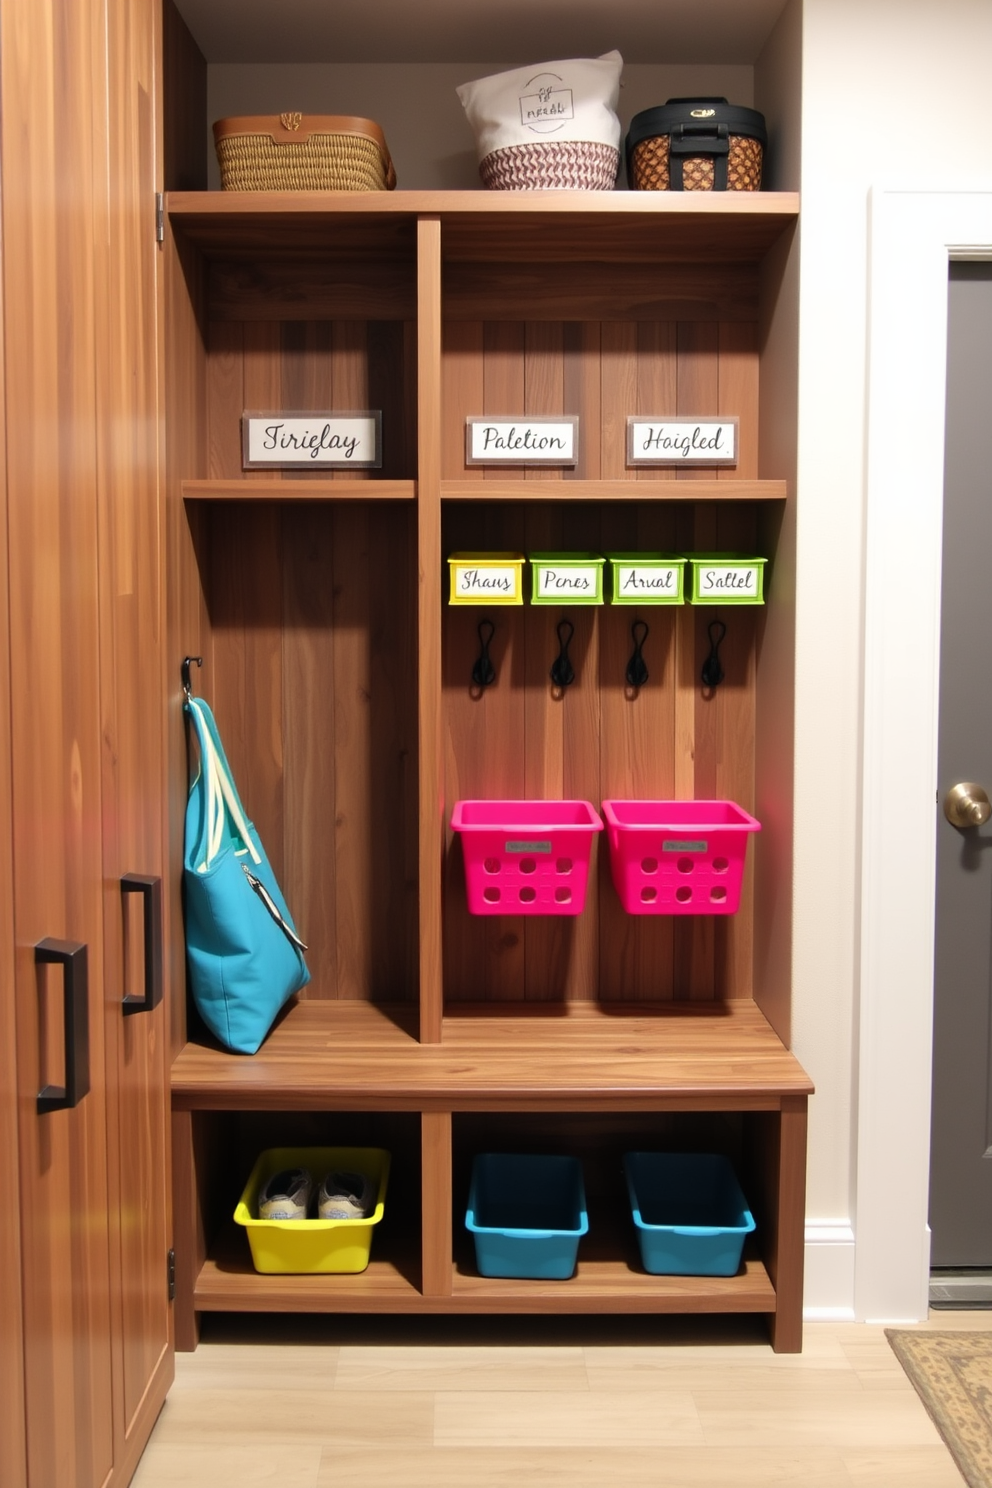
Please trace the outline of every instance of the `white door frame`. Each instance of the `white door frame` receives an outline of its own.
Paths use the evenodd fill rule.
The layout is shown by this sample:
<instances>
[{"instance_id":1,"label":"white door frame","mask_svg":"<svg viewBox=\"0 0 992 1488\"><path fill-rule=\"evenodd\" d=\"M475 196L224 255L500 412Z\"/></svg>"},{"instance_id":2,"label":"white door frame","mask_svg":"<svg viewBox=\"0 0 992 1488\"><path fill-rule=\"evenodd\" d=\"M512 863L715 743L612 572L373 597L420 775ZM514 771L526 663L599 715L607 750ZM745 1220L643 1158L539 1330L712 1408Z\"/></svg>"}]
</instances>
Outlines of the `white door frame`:
<instances>
[{"instance_id":1,"label":"white door frame","mask_svg":"<svg viewBox=\"0 0 992 1488\"><path fill-rule=\"evenodd\" d=\"M992 178L983 190L935 191L876 189L870 203L867 452L865 555L865 643L861 890L860 1024L858 1051L855 1310L861 1320L914 1320L926 1316L929 1263L928 1195L933 987L939 625L948 264L951 259L992 258Z\"/></svg>"}]
</instances>

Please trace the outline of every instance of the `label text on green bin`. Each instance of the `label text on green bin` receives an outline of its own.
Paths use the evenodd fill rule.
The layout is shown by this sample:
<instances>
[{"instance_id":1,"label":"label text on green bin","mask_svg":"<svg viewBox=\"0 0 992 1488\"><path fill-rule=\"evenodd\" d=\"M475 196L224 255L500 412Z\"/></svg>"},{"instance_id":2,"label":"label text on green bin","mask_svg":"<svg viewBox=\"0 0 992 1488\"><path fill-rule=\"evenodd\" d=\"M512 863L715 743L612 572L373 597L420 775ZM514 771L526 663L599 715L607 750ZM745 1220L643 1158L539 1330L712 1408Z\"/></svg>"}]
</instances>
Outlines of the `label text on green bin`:
<instances>
[{"instance_id":1,"label":"label text on green bin","mask_svg":"<svg viewBox=\"0 0 992 1488\"><path fill-rule=\"evenodd\" d=\"M704 840L668 840L663 843L663 852L707 852L708 843Z\"/></svg>"},{"instance_id":2,"label":"label text on green bin","mask_svg":"<svg viewBox=\"0 0 992 1488\"><path fill-rule=\"evenodd\" d=\"M517 854L531 853L538 854L549 854L553 851L551 841L533 841L511 840L504 843L504 851L508 853Z\"/></svg>"}]
</instances>

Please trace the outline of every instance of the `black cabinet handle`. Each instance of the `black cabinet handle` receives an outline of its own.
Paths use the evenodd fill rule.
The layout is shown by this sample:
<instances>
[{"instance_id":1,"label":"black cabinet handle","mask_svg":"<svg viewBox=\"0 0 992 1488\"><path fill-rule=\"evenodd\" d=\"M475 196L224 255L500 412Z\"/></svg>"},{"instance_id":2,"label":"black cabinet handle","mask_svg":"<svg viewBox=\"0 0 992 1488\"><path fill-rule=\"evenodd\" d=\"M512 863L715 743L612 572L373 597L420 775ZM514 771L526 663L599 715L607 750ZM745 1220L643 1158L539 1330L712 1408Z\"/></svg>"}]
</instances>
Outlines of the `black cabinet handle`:
<instances>
[{"instance_id":1,"label":"black cabinet handle","mask_svg":"<svg viewBox=\"0 0 992 1488\"><path fill-rule=\"evenodd\" d=\"M163 992L162 951L163 947L162 926L161 881L160 877L128 873L121 878L122 898L130 893L141 893L143 900L144 951L144 991L142 995L126 994L122 1001L124 1015L152 1010L160 1004Z\"/></svg>"},{"instance_id":2,"label":"black cabinet handle","mask_svg":"<svg viewBox=\"0 0 992 1488\"><path fill-rule=\"evenodd\" d=\"M74 1108L90 1090L89 1059L88 959L86 944L49 938L45 938L35 946L35 964L60 964L63 969L65 1086L47 1085L37 1094L37 1110L39 1114Z\"/></svg>"}]
</instances>

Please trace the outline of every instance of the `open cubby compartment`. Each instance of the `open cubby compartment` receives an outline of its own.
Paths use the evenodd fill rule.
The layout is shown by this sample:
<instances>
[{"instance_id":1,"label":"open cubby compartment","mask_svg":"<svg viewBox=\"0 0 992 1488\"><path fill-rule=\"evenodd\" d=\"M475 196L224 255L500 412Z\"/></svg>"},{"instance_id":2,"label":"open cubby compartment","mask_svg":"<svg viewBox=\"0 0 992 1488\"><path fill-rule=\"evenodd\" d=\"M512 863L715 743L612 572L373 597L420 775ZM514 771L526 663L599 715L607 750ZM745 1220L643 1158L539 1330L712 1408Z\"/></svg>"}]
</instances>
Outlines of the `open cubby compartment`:
<instances>
[{"instance_id":1,"label":"open cubby compartment","mask_svg":"<svg viewBox=\"0 0 992 1488\"><path fill-rule=\"evenodd\" d=\"M325 1111L197 1111L188 1114L176 1136L189 1146L179 1154L178 1172L186 1171L198 1204L201 1262L192 1286L196 1311L269 1310L276 1304L286 1310L343 1311L360 1305L360 1298L391 1292L418 1293L421 1285L421 1149L419 1117L408 1113ZM233 1221L235 1208L258 1156L271 1148L378 1147L390 1153L389 1183L382 1220L376 1225L368 1269L360 1273L315 1276L263 1275L255 1271L245 1230Z\"/></svg>"},{"instance_id":2,"label":"open cubby compartment","mask_svg":"<svg viewBox=\"0 0 992 1488\"><path fill-rule=\"evenodd\" d=\"M183 219L177 233L178 260L196 323L196 357L201 365L202 454L197 466L180 471L183 481L217 483L218 494L230 494L225 483L246 481L255 485L414 481L417 473L416 400L417 333L415 237L411 220L401 217L376 222L357 216L319 216L273 231L257 213L246 219L208 214ZM382 416L381 467L363 470L242 469L241 417L246 412L348 412L379 409Z\"/></svg>"},{"instance_id":3,"label":"open cubby compartment","mask_svg":"<svg viewBox=\"0 0 992 1488\"><path fill-rule=\"evenodd\" d=\"M193 686L212 704L239 789L308 948L309 997L397 1002L417 997L417 678L416 599L417 352L415 231L411 218L316 215L286 227L249 205L245 217L216 210L209 199L203 210L173 221L174 249L168 264L170 335L168 453L170 493L170 551L179 597L173 644L177 653L203 656L203 671L193 669ZM243 470L241 420L245 411L364 411L382 412L382 466L368 471ZM179 728L171 744L177 776L185 754ZM173 852L182 845L181 815L173 802Z\"/></svg>"},{"instance_id":4,"label":"open cubby compartment","mask_svg":"<svg viewBox=\"0 0 992 1488\"><path fill-rule=\"evenodd\" d=\"M196 543L205 617L200 644L205 666L192 680L212 705L235 778L307 948L311 979L304 996L396 1002L416 997L417 736L414 521L410 503L351 501L336 503L197 503Z\"/></svg>"},{"instance_id":5,"label":"open cubby compartment","mask_svg":"<svg viewBox=\"0 0 992 1488\"><path fill-rule=\"evenodd\" d=\"M675 1111L662 1112L574 1112L455 1113L452 1130L452 1208L454 1297L513 1292L519 1306L540 1310L725 1311L765 1313L774 1332L775 1314L787 1305L776 1289L776 1277L784 1276L782 1238L778 1224L777 1184L781 1152L780 1116L773 1111ZM527 1296L536 1283L479 1278L473 1238L464 1225L473 1157L479 1153L542 1154L577 1158L581 1164L590 1229L580 1240L575 1276L540 1288L541 1298ZM757 1225L746 1241L740 1267L733 1277L650 1275L643 1266L624 1175L623 1156L628 1151L719 1153L730 1159Z\"/></svg>"},{"instance_id":6,"label":"open cubby compartment","mask_svg":"<svg viewBox=\"0 0 992 1488\"><path fill-rule=\"evenodd\" d=\"M767 319L786 259L773 236L763 246L746 237L689 253L684 224L626 222L607 237L603 223L542 224L537 213L530 235L507 233L498 264L464 226L441 235L444 256L442 350L442 551L741 552L776 557L786 484L761 449L763 386L777 386ZM449 827L456 799L587 799L728 799L759 817L757 773L762 651L767 626L786 634L790 621L758 610L596 606L490 607L445 606L441 619L446 822L444 1000L658 1002L755 997L755 878L764 844L754 845L736 915L687 924L625 914L611 883L605 843L597 841L585 910L568 922L508 916L487 923L467 912L460 848ZM722 469L627 468L625 423L631 414L739 419L739 463ZM465 463L465 421L475 415L578 417L578 458L574 467L513 469ZM495 626L488 648L497 680L482 690L471 681L484 618ZM563 641L562 620L574 627L567 650L577 680L564 690L548 674ZM700 672L717 636L714 620L727 625L719 652L725 678L718 688L704 687ZM635 688L625 677L642 626L647 682ZM771 689L789 689L777 655Z\"/></svg>"},{"instance_id":7,"label":"open cubby compartment","mask_svg":"<svg viewBox=\"0 0 992 1488\"><path fill-rule=\"evenodd\" d=\"M472 1238L464 1225L473 1158L480 1153L527 1154L576 1158L581 1165L590 1229L580 1242L579 1265L588 1267L593 1263L622 1266L635 1275L642 1272L624 1177L623 1156L629 1151L719 1152L729 1157L738 1171L742 1163L743 1130L740 1113L693 1113L639 1114L456 1113L453 1119L452 1149L453 1251L458 1275L477 1275Z\"/></svg>"}]
</instances>

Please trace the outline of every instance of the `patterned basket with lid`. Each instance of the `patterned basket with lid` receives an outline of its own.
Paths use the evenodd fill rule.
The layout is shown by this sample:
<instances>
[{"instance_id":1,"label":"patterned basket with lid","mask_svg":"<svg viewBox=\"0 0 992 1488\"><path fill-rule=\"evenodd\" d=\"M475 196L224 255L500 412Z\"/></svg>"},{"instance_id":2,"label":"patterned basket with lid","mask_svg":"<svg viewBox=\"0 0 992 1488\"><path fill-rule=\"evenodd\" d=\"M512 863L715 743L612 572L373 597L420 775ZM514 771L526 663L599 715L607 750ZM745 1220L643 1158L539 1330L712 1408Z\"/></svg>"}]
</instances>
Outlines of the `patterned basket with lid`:
<instances>
[{"instance_id":1,"label":"patterned basket with lid","mask_svg":"<svg viewBox=\"0 0 992 1488\"><path fill-rule=\"evenodd\" d=\"M664 105L638 113L632 118L625 143L628 184L634 190L713 191L757 191L761 186L763 159L767 136L763 115L752 109L730 105L724 97L705 98L672 98Z\"/></svg>"},{"instance_id":2,"label":"patterned basket with lid","mask_svg":"<svg viewBox=\"0 0 992 1488\"><path fill-rule=\"evenodd\" d=\"M312 115L288 112L275 116L241 116L217 120L213 127L223 189L236 191L297 190L381 191L395 188L395 172L382 130L374 121L360 117Z\"/></svg>"}]
</instances>

